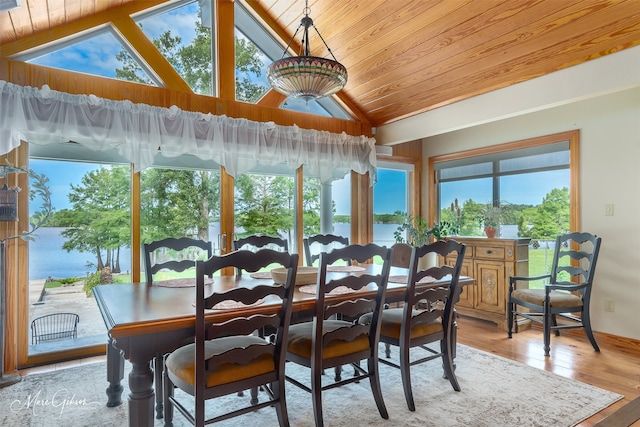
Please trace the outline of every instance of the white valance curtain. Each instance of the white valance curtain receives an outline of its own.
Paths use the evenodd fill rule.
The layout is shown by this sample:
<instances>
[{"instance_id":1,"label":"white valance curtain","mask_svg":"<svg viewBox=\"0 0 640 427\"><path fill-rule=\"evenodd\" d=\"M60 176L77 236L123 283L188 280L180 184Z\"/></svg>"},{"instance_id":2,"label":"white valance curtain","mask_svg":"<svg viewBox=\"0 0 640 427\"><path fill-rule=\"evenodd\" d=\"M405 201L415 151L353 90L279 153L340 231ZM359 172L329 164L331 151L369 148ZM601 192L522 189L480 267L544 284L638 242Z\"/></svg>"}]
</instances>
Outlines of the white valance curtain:
<instances>
[{"instance_id":1,"label":"white valance curtain","mask_svg":"<svg viewBox=\"0 0 640 427\"><path fill-rule=\"evenodd\" d=\"M180 110L175 106L165 108L123 101L108 100L91 95L75 95L51 90L46 85L41 89L25 87L0 80L0 154L6 154L19 145L21 140L37 144L48 144L72 141L93 150L100 151L115 149L139 171L153 165L155 156L173 157L190 155L222 165L230 175L235 176L252 170L258 166L268 167L286 163L292 170L304 164L305 173L319 178L323 183L352 171L362 174L369 172L373 183L376 179L375 138L302 129L295 126L286 126Z\"/></svg>"}]
</instances>

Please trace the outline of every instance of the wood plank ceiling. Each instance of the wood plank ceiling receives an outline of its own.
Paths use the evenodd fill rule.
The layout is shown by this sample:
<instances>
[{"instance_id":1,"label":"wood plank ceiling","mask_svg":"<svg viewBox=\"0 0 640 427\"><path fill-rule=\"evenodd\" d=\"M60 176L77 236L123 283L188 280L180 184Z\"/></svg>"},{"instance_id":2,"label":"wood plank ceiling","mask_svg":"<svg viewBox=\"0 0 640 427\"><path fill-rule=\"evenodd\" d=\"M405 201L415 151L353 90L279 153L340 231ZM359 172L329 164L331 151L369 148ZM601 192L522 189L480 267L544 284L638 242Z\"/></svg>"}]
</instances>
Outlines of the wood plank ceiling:
<instances>
[{"instance_id":1,"label":"wood plank ceiling","mask_svg":"<svg viewBox=\"0 0 640 427\"><path fill-rule=\"evenodd\" d=\"M349 105L355 105L372 126L379 126L467 98L533 78L640 44L640 0L390 0L309 0L310 16L336 57L348 69L349 79L345 89L337 95ZM82 18L103 13L112 7L129 7L133 12L158 5L164 1L102 0L22 0L22 7L9 12L0 12L0 57L3 43L17 43L35 37L46 37L47 31L69 25ZM287 42L299 24L305 4L304 0L240 0ZM311 55L329 56L315 33L310 32Z\"/></svg>"}]
</instances>

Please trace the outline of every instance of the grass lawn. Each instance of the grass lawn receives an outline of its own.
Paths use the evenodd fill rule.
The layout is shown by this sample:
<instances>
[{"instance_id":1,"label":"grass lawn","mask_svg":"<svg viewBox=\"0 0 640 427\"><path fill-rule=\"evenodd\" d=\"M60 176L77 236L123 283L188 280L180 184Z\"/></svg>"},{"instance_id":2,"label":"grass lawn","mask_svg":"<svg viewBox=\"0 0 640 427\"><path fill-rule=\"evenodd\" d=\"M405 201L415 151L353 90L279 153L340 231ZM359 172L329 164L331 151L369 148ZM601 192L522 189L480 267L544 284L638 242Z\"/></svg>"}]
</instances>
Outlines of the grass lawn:
<instances>
[{"instance_id":1,"label":"grass lawn","mask_svg":"<svg viewBox=\"0 0 640 427\"><path fill-rule=\"evenodd\" d=\"M532 276L544 274L548 274L550 269L554 252L553 249L533 249L529 248L529 275ZM541 281L533 281L528 283L530 288L542 288L544 283Z\"/></svg>"}]
</instances>

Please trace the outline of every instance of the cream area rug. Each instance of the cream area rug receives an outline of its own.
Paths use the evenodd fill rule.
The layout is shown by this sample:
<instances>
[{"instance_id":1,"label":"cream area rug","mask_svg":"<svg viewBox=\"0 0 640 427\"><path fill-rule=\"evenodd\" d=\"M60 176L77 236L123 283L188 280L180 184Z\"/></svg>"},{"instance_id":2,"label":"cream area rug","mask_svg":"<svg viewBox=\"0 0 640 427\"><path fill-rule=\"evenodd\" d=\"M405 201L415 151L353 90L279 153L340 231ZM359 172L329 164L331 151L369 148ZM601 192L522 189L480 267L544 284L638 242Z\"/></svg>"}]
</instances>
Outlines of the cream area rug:
<instances>
[{"instance_id":1,"label":"cream area rug","mask_svg":"<svg viewBox=\"0 0 640 427\"><path fill-rule=\"evenodd\" d=\"M454 392L448 380L443 379L440 361L436 360L412 367L412 377L416 412L411 412L406 407L399 370L385 365L380 366L382 390L389 415L388 421L380 417L367 382L356 383L323 392L324 421L326 426L472 426L477 427L572 426L621 399L620 395L459 344L456 371L461 388L461 392ZM106 408L106 367L103 362L48 373L28 375L19 383L0 390L0 426L77 427L91 426L127 426L127 403L115 408ZM288 382L286 390L289 417L292 426L314 426L311 396ZM275 412L271 407L215 425L241 427L260 425L269 427L278 425ZM209 412L214 413L221 409L228 410L249 398L246 392L244 397L228 396L210 401ZM294 364L287 364L288 375L309 381L309 371ZM174 426L189 425L176 410ZM129 392L125 374L123 397L126 401ZM326 381L332 380L333 372L328 370ZM397 357L397 349L393 348L392 357ZM345 369L344 375L352 374L351 369ZM155 420L158 427L163 425L162 420Z\"/></svg>"}]
</instances>

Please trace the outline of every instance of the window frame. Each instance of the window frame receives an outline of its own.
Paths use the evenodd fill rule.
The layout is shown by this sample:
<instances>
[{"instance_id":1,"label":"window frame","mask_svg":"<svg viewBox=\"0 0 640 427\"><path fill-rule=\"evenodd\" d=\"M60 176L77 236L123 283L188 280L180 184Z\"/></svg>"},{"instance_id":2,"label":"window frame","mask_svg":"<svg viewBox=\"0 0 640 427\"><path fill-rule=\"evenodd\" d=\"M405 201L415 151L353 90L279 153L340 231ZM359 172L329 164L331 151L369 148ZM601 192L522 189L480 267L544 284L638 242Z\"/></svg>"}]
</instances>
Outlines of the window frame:
<instances>
[{"instance_id":1,"label":"window frame","mask_svg":"<svg viewBox=\"0 0 640 427\"><path fill-rule=\"evenodd\" d=\"M554 134L531 138L447 154L429 157L427 167L429 179L427 183L428 189L428 221L432 224L438 221L440 212L438 183L436 177L436 165L439 163L495 154L569 141L570 189L570 231L580 230L580 161L579 141L580 133L578 129Z\"/></svg>"}]
</instances>

